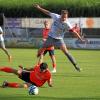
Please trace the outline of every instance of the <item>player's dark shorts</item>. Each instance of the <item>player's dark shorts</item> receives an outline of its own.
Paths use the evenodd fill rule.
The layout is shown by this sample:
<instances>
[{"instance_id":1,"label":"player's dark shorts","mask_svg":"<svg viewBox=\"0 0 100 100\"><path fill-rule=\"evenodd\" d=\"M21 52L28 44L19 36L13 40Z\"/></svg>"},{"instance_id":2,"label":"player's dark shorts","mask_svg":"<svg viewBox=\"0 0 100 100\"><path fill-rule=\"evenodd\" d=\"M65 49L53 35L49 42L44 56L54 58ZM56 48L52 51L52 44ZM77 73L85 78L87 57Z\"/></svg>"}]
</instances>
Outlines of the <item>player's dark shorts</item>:
<instances>
[{"instance_id":1,"label":"player's dark shorts","mask_svg":"<svg viewBox=\"0 0 100 100\"><path fill-rule=\"evenodd\" d=\"M44 55L48 52L49 52L49 56L55 55L54 54L54 50L45 50L43 55Z\"/></svg>"},{"instance_id":2,"label":"player's dark shorts","mask_svg":"<svg viewBox=\"0 0 100 100\"><path fill-rule=\"evenodd\" d=\"M36 86L36 84L31 81L30 78L30 72L28 71L22 71L22 76L20 77L19 78L26 82L27 82Z\"/></svg>"}]
</instances>

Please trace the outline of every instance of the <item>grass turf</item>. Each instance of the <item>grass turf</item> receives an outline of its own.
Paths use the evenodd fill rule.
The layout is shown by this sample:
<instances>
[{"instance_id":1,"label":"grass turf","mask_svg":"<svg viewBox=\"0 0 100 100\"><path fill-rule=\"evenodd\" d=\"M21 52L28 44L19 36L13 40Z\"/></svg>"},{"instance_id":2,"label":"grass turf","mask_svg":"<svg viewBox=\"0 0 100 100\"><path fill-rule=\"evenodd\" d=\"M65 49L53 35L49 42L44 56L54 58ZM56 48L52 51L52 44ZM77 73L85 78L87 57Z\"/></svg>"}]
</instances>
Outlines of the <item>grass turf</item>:
<instances>
[{"instance_id":1,"label":"grass turf","mask_svg":"<svg viewBox=\"0 0 100 100\"><path fill-rule=\"evenodd\" d=\"M71 53L76 59L81 68L83 69L82 72L77 72L74 68L73 66L60 50L56 50L55 52L57 63L57 73L53 74L53 85L55 85L51 88L47 86L47 84L46 83L43 87L39 88L39 94L35 96L32 96L28 95L28 90L26 89L20 88L14 89L16 88L0 88L0 100L41 100L100 100L100 59L100 51L98 50L70 50ZM21 64L22 65L26 67L32 66L37 63L36 52L38 51L35 49L9 49L10 52L13 56L13 62L11 63L9 63L6 56L3 52L4 51L0 50L0 66L11 66L18 69L18 67L17 66ZM7 80L11 82L18 82L23 83L23 81L22 81L15 76L15 75L2 72L0 72L0 86L4 80ZM51 60L47 54L44 59L49 65L50 70L52 70L52 67Z\"/></svg>"}]
</instances>

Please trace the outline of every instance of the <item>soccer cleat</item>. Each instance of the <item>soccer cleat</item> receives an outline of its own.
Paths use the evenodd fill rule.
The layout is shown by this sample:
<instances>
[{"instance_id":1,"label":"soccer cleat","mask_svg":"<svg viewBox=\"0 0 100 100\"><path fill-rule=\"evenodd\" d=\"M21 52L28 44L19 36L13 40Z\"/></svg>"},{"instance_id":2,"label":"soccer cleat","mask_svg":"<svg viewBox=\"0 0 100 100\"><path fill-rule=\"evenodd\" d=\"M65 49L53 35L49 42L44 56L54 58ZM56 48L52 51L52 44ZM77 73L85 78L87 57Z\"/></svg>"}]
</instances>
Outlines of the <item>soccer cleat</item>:
<instances>
[{"instance_id":1,"label":"soccer cleat","mask_svg":"<svg viewBox=\"0 0 100 100\"><path fill-rule=\"evenodd\" d=\"M23 70L25 68L21 65L18 66L18 67Z\"/></svg>"},{"instance_id":2,"label":"soccer cleat","mask_svg":"<svg viewBox=\"0 0 100 100\"><path fill-rule=\"evenodd\" d=\"M6 81L4 81L2 85L2 88L4 88L8 86L8 82Z\"/></svg>"},{"instance_id":3,"label":"soccer cleat","mask_svg":"<svg viewBox=\"0 0 100 100\"><path fill-rule=\"evenodd\" d=\"M8 59L10 63L12 60L12 56L9 56Z\"/></svg>"},{"instance_id":4,"label":"soccer cleat","mask_svg":"<svg viewBox=\"0 0 100 100\"><path fill-rule=\"evenodd\" d=\"M82 70L77 66L75 66L75 69L80 72Z\"/></svg>"},{"instance_id":5,"label":"soccer cleat","mask_svg":"<svg viewBox=\"0 0 100 100\"><path fill-rule=\"evenodd\" d=\"M56 73L56 69L54 69L50 72L55 73Z\"/></svg>"}]
</instances>

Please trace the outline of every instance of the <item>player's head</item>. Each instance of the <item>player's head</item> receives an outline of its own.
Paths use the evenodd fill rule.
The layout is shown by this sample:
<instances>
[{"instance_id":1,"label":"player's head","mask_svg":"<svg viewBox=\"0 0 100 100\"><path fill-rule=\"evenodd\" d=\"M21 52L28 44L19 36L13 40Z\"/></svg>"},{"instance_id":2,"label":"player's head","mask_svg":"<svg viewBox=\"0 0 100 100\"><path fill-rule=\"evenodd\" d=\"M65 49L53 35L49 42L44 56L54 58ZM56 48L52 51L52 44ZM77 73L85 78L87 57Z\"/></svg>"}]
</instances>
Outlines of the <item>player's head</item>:
<instances>
[{"instance_id":1,"label":"player's head","mask_svg":"<svg viewBox=\"0 0 100 100\"><path fill-rule=\"evenodd\" d=\"M45 20L44 23L45 28L50 28L50 22L47 20Z\"/></svg>"},{"instance_id":2,"label":"player's head","mask_svg":"<svg viewBox=\"0 0 100 100\"><path fill-rule=\"evenodd\" d=\"M41 62L40 67L41 72L45 72L46 71L48 67L47 63L42 63Z\"/></svg>"},{"instance_id":3,"label":"player's head","mask_svg":"<svg viewBox=\"0 0 100 100\"><path fill-rule=\"evenodd\" d=\"M61 21L66 21L66 20L68 17L68 10L61 10Z\"/></svg>"}]
</instances>

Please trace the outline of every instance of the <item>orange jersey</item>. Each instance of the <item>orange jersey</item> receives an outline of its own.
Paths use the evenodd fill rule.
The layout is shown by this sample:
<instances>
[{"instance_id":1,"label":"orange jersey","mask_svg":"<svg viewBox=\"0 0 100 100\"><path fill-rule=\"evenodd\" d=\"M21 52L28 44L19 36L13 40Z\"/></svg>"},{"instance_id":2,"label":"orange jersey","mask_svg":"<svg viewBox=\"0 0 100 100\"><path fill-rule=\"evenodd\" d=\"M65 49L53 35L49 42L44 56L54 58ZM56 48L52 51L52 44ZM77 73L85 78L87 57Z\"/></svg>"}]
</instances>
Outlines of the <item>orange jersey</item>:
<instances>
[{"instance_id":1,"label":"orange jersey","mask_svg":"<svg viewBox=\"0 0 100 100\"><path fill-rule=\"evenodd\" d=\"M42 35L43 33L43 39L47 39L48 38L48 34L50 30L51 29L48 29L44 28L43 31Z\"/></svg>"},{"instance_id":2,"label":"orange jersey","mask_svg":"<svg viewBox=\"0 0 100 100\"><path fill-rule=\"evenodd\" d=\"M50 71L48 70L45 72L41 72L40 69L40 65L36 65L38 66L35 66L34 70L30 72L30 80L34 83L39 87L43 85L46 81L50 81L51 75Z\"/></svg>"},{"instance_id":3,"label":"orange jersey","mask_svg":"<svg viewBox=\"0 0 100 100\"><path fill-rule=\"evenodd\" d=\"M54 46L49 46L51 47L46 48L46 50L54 50Z\"/></svg>"},{"instance_id":4,"label":"orange jersey","mask_svg":"<svg viewBox=\"0 0 100 100\"><path fill-rule=\"evenodd\" d=\"M49 34L50 29L48 29L44 28L43 31L43 37L44 43L48 37L48 32ZM46 48L46 50L54 50L54 46L49 46L51 47Z\"/></svg>"}]
</instances>

